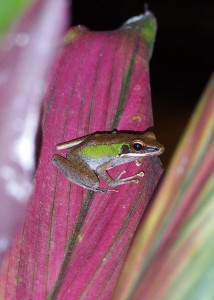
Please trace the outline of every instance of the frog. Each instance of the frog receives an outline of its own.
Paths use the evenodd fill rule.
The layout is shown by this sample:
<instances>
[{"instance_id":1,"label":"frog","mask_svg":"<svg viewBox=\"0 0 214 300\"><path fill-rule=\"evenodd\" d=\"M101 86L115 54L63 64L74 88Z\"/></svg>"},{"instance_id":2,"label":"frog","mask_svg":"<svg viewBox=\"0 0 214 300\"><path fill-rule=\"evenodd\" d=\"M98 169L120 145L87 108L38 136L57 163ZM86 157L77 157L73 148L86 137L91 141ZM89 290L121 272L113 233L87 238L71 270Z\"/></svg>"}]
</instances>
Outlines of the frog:
<instances>
[{"instance_id":1,"label":"frog","mask_svg":"<svg viewBox=\"0 0 214 300\"><path fill-rule=\"evenodd\" d=\"M143 158L157 156L164 152L164 146L157 141L155 135L152 131L144 132L125 132L115 130L111 132L98 132L65 142L61 143L56 146L57 150L67 149L67 155L64 157L58 154L54 154L52 161L55 166L63 173L68 180L82 187L96 192L100 191L105 193L111 191L119 191L111 188L126 184L135 183L139 183L139 178L144 176L143 170L129 177L122 177L126 172L124 169L116 178L112 178L107 171L108 170L117 166L125 164L130 162L135 161L137 166L140 166ZM100 187L100 179L101 179L107 184L108 188L104 188Z\"/></svg>"}]
</instances>

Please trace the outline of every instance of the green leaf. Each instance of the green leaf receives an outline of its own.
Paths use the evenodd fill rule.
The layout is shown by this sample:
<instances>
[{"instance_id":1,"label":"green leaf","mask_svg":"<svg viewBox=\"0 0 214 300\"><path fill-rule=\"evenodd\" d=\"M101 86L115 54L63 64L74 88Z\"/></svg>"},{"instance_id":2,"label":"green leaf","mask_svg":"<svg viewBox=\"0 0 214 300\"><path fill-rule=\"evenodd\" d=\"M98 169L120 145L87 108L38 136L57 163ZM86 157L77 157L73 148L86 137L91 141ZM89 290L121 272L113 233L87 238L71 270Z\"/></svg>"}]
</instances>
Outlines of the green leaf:
<instances>
[{"instance_id":1,"label":"green leaf","mask_svg":"<svg viewBox=\"0 0 214 300\"><path fill-rule=\"evenodd\" d=\"M0 37L7 31L11 24L12 23L16 20L19 15L24 13L26 9L32 1L33 0L0 0Z\"/></svg>"}]
</instances>

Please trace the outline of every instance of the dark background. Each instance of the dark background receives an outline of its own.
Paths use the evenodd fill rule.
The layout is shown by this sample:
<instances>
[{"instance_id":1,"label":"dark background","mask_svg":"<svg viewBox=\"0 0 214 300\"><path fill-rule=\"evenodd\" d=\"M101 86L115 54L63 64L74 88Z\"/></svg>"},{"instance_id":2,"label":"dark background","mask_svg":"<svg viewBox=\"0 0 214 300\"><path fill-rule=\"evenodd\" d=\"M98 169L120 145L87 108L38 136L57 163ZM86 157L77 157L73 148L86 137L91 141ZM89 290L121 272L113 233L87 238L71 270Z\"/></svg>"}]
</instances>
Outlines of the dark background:
<instances>
[{"instance_id":1,"label":"dark background","mask_svg":"<svg viewBox=\"0 0 214 300\"><path fill-rule=\"evenodd\" d=\"M169 0L163 1L147 0L146 2L137 0L73 0L72 11L72 25L80 24L85 25L92 30L109 30L116 29L129 18L142 13L144 10L144 3L147 3L149 9L154 13L157 18L158 24L158 32L154 51L150 66L150 72L155 132L159 141L165 145L166 151L162 158L163 163L166 168L170 159L205 86L213 70L214 38L214 1L175 1Z\"/></svg>"}]
</instances>

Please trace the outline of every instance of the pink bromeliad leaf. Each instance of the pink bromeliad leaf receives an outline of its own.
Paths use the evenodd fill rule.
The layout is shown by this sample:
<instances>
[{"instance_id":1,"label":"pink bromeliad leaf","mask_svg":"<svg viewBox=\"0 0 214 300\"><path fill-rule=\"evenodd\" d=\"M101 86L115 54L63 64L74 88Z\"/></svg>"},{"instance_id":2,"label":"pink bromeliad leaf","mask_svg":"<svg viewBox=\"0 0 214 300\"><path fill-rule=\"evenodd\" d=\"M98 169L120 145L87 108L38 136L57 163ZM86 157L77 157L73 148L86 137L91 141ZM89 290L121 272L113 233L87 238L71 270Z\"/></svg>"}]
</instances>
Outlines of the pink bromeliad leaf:
<instances>
[{"instance_id":1,"label":"pink bromeliad leaf","mask_svg":"<svg viewBox=\"0 0 214 300\"><path fill-rule=\"evenodd\" d=\"M53 0L40 1L35 2L26 14L22 17L17 25L1 41L0 50L0 95L1 99L0 112L0 139L1 143L0 154L0 190L1 194L0 201L0 261L3 254L9 245L11 237L18 224L23 217L27 203L32 187L32 180L35 167L35 157L34 144L40 116L40 108L46 85L47 70L54 55L65 25L65 0ZM56 22L53 26L52 22L53 17Z\"/></svg>"},{"instance_id":2,"label":"pink bromeliad leaf","mask_svg":"<svg viewBox=\"0 0 214 300\"><path fill-rule=\"evenodd\" d=\"M62 173L56 169L51 160L56 151L55 146L59 143L99 131L120 130L144 131L153 125L152 116L149 77L149 60L154 40L156 26L154 17L149 12L128 22L120 29L112 32L92 32L81 26L73 28L69 31L54 65L47 95L44 100L42 116L42 144L37 172L35 178L35 189L23 225L20 229L15 242L4 262L1 275L0 296L4 295L6 299L69 299L110 299L118 278L134 233L146 206L153 193L162 171L158 157L143 159L141 166L130 163L111 170L111 175L115 178L123 169L127 171L127 176L143 170L145 174L138 184L129 184L117 187L119 192L102 193L89 191L66 180ZM60 154L65 155L64 149Z\"/></svg>"}]
</instances>

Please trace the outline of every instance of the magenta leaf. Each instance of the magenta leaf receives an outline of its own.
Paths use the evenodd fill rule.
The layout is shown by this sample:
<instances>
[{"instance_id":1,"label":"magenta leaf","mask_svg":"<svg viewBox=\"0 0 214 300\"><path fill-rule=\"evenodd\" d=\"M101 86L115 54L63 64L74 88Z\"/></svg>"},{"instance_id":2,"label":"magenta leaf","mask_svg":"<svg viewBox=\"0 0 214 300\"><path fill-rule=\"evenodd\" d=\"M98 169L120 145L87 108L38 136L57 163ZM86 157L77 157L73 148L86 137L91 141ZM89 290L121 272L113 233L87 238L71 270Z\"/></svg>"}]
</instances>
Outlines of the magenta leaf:
<instances>
[{"instance_id":1,"label":"magenta leaf","mask_svg":"<svg viewBox=\"0 0 214 300\"><path fill-rule=\"evenodd\" d=\"M97 193L89 191L69 182L55 167L51 162L52 156L56 153L55 146L59 143L99 131L108 131L113 129L143 131L152 126L152 116L149 79L149 56L148 47L151 43L140 31L130 26L111 32L91 32L81 26L72 28L66 37L64 45L53 68L49 89L44 101L42 127L42 144L40 158L35 178L35 188L24 223L10 252L2 270L0 293L8 299L14 298L21 299L110 299L118 278L134 233L148 202L152 195L162 171L158 158L145 158L140 167L145 173L139 184L129 184L117 187L119 192ZM123 170L127 170L127 177L139 171L139 166L132 163L111 169L110 175L115 178ZM148 12L140 18L141 23L139 29L146 25L148 20L155 22L153 15ZM66 150L59 153L65 157Z\"/></svg>"}]
</instances>

